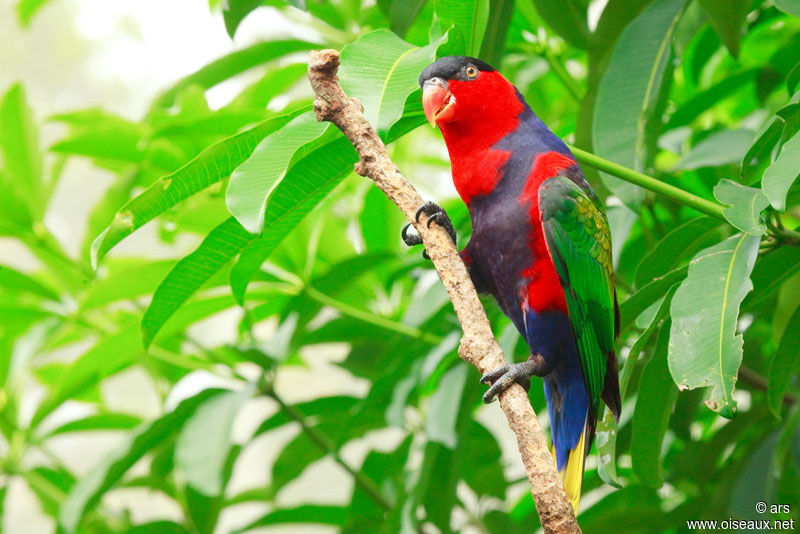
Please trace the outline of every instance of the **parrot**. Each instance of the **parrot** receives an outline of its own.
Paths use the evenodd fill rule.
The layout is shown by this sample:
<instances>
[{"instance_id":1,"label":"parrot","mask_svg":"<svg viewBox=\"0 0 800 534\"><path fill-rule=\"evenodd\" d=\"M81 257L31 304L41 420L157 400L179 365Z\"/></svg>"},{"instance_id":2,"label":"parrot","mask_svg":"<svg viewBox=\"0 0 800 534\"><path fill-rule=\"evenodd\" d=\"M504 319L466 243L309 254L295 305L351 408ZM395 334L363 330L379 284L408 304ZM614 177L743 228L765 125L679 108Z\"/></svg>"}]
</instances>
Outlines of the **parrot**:
<instances>
[{"instance_id":1,"label":"parrot","mask_svg":"<svg viewBox=\"0 0 800 534\"><path fill-rule=\"evenodd\" d=\"M569 148L531 109L518 89L490 65L471 56L445 56L425 68L419 77L424 113L433 127L439 127L447 147L455 189L467 207L472 224L472 238L460 253L478 293L490 293L531 349L527 361L504 365L483 375L480 382L491 385L483 399L488 403L515 382L529 390L531 376L542 377L552 439L552 455L573 508L577 514L585 462L593 441L602 399L618 421L621 408L617 361L614 344L619 332L619 315L613 271L610 227L602 204L588 183ZM437 203L425 202L416 213L417 224L423 212L428 216L427 225L435 223L445 228L455 244L457 235L446 212ZM420 236L409 233L407 224L400 235L408 246L421 244Z\"/></svg>"}]
</instances>

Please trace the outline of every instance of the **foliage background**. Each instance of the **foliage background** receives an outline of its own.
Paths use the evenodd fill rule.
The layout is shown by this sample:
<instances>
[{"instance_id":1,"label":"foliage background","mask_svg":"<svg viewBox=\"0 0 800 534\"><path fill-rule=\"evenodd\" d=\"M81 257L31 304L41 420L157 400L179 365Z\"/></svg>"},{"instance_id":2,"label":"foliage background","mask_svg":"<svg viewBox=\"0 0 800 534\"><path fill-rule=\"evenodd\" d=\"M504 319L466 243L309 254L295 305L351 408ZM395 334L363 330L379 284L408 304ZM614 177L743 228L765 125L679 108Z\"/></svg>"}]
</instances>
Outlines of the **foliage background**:
<instances>
[{"instance_id":1,"label":"foliage background","mask_svg":"<svg viewBox=\"0 0 800 534\"><path fill-rule=\"evenodd\" d=\"M580 522L585 532L682 532L688 519L798 518L800 447L797 373L800 338L800 249L797 238L800 159L800 5L795 1L610 0L606 3L486 0L292 2L235 0L207 5L144 5L114 28L103 24L103 3L23 0L1 4L4 40L27 44L15 52L4 46L0 117L0 492L4 532L530 532L538 521L509 431L496 405L481 406L477 373L456 358L459 328L431 266L399 242L400 217L375 188L350 172L356 155L338 133L310 119L305 51L325 46L343 49L342 84L360 99L402 169L425 195L444 202L466 243L469 218L449 185L447 154L437 133L423 127L416 76L437 55L476 54L502 69L552 130L579 147L624 167L604 169L623 179L640 170L709 202L705 215L647 191L582 164L606 204L611 222L623 324L618 350L626 393L620 426L604 421L585 477ZM513 328L488 299L487 310L507 355L527 356ZM791 513L756 514L757 501L790 504ZM106 75L85 79L62 67L71 61ZM119 29L133 36L107 48L93 43ZM544 414L542 391L534 384L530 396L537 413Z\"/></svg>"}]
</instances>

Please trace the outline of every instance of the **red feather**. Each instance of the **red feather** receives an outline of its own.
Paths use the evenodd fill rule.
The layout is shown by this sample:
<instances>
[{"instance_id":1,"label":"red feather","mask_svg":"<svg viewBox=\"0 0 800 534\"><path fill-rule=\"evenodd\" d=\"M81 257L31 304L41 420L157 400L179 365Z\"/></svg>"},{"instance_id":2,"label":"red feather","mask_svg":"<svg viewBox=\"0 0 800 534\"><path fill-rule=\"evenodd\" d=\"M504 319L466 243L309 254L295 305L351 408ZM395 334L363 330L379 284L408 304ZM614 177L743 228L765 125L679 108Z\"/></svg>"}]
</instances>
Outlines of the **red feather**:
<instances>
[{"instance_id":1,"label":"red feather","mask_svg":"<svg viewBox=\"0 0 800 534\"><path fill-rule=\"evenodd\" d=\"M574 160L563 154L552 151L538 155L534 161L532 170L527 180L525 187L519 200L522 205L528 204L532 228L529 238L529 246L534 258L539 258L532 266L523 271L523 275L531 281L526 288L527 294L526 302L529 308L539 312L548 309L558 309L567 313L567 308L564 293L543 233L538 204L538 192L541 185L547 179L557 175L559 171L563 170L575 164Z\"/></svg>"},{"instance_id":2,"label":"red feather","mask_svg":"<svg viewBox=\"0 0 800 534\"><path fill-rule=\"evenodd\" d=\"M481 72L477 79L469 82L450 80L449 89L457 103L455 121L439 124L447 145L450 157L454 184L463 201L468 205L471 198L491 192L501 178L500 170L510 156L510 152L491 149L497 142L518 126L518 117L523 107L512 85L497 72Z\"/></svg>"}]
</instances>

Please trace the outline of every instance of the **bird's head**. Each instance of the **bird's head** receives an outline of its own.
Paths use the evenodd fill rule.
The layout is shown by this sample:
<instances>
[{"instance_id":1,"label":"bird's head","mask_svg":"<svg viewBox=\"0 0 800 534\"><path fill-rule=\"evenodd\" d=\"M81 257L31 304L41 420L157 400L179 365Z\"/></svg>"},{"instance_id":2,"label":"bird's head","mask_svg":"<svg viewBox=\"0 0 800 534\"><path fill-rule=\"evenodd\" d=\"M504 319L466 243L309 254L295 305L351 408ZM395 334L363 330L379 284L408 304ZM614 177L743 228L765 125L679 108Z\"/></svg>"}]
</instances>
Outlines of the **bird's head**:
<instances>
[{"instance_id":1,"label":"bird's head","mask_svg":"<svg viewBox=\"0 0 800 534\"><path fill-rule=\"evenodd\" d=\"M444 130L457 125L462 127L479 126L485 127L492 122L515 121L522 108L515 87L492 67L483 61L467 56L446 56L425 68L419 78L419 83L423 90L423 109L428 120L434 127L438 126Z\"/></svg>"}]
</instances>

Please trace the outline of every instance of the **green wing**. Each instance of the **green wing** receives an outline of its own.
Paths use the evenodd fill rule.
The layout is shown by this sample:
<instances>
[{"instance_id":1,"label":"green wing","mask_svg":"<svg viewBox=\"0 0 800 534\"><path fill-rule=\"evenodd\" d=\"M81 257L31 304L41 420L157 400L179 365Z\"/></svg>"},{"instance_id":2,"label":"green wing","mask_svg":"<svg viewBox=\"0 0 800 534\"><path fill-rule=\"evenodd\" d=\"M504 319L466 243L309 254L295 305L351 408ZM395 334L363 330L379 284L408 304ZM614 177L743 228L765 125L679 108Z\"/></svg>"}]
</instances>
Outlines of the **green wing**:
<instances>
[{"instance_id":1,"label":"green wing","mask_svg":"<svg viewBox=\"0 0 800 534\"><path fill-rule=\"evenodd\" d=\"M610 231L606 217L601 207L574 182L563 176L555 176L544 181L539 190L539 207L545 238L565 295L570 319L575 334L584 380L596 414L599 409L606 371L606 359L614 344L614 289Z\"/></svg>"}]
</instances>

